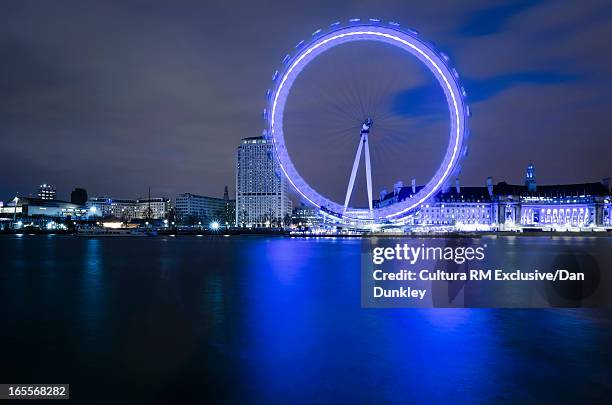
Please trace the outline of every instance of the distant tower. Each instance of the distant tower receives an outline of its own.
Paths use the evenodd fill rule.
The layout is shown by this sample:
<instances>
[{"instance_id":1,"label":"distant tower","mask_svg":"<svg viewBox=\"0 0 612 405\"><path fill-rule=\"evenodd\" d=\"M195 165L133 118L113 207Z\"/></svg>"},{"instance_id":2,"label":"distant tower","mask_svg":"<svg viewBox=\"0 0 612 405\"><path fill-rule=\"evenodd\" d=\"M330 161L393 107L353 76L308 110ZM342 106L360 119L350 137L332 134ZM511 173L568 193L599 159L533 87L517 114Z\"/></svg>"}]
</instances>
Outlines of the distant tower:
<instances>
[{"instance_id":1,"label":"distant tower","mask_svg":"<svg viewBox=\"0 0 612 405\"><path fill-rule=\"evenodd\" d=\"M534 165L533 165L532 161L530 161L526 171L525 184L526 185L529 192L535 192L537 188L536 182Z\"/></svg>"},{"instance_id":2,"label":"distant tower","mask_svg":"<svg viewBox=\"0 0 612 405\"><path fill-rule=\"evenodd\" d=\"M56 197L56 188L51 185L45 184L39 185L38 198L45 200L54 200Z\"/></svg>"},{"instance_id":3,"label":"distant tower","mask_svg":"<svg viewBox=\"0 0 612 405\"><path fill-rule=\"evenodd\" d=\"M228 186L226 185L224 189L224 192L223 199L227 201L229 200Z\"/></svg>"},{"instance_id":4,"label":"distant tower","mask_svg":"<svg viewBox=\"0 0 612 405\"><path fill-rule=\"evenodd\" d=\"M88 197L87 192L85 189L81 188L75 188L71 193L71 203L73 204L80 205L84 205L87 203Z\"/></svg>"}]
</instances>

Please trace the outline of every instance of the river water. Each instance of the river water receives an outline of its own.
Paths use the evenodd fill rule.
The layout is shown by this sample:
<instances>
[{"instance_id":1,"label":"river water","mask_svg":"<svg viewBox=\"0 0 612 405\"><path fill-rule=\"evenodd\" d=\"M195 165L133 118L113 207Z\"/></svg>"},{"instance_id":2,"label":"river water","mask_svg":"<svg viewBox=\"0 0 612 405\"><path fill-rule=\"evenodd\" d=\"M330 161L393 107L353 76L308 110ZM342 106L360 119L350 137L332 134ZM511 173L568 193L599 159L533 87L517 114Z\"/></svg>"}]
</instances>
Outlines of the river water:
<instances>
[{"instance_id":1,"label":"river water","mask_svg":"<svg viewBox=\"0 0 612 405\"><path fill-rule=\"evenodd\" d=\"M612 397L612 310L580 309L362 309L360 299L360 239L303 239L232 236L86 239L68 236L16 236L0 236L0 383L69 383L71 398L88 402L95 399L122 400L131 403L237 402L247 400L260 403L344 402L463 403L604 403ZM519 248L515 239L495 238L489 250L503 252ZM607 244L612 249L612 238L574 238L572 245Z\"/></svg>"}]
</instances>

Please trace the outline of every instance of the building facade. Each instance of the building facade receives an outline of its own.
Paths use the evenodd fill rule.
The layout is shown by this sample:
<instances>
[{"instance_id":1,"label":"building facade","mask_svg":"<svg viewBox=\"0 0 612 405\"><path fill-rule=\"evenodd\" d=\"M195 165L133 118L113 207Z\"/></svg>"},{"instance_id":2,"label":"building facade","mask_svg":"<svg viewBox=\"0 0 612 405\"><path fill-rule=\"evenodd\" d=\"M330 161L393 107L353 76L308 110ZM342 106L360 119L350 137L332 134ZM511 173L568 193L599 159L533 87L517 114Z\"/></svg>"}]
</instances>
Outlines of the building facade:
<instances>
[{"instance_id":1,"label":"building facade","mask_svg":"<svg viewBox=\"0 0 612 405\"><path fill-rule=\"evenodd\" d=\"M87 204L88 212L90 217L102 217L100 218L109 217L111 214L110 206L112 200L108 198L104 197L93 197L88 199Z\"/></svg>"},{"instance_id":2,"label":"building facade","mask_svg":"<svg viewBox=\"0 0 612 405\"><path fill-rule=\"evenodd\" d=\"M53 185L43 184L39 186L38 193L37 195L39 199L46 200L55 200L56 198L56 189Z\"/></svg>"},{"instance_id":3,"label":"building facade","mask_svg":"<svg viewBox=\"0 0 612 405\"><path fill-rule=\"evenodd\" d=\"M125 222L128 222L138 217L136 215L137 200L131 199L110 199L110 216Z\"/></svg>"},{"instance_id":4,"label":"building facade","mask_svg":"<svg viewBox=\"0 0 612 405\"><path fill-rule=\"evenodd\" d=\"M486 187L461 187L457 184L455 187L440 193L436 197L431 203L425 205L420 211L415 214L413 225L445 228L450 227L459 230L487 230L495 221L494 205L492 203L493 196L489 193Z\"/></svg>"},{"instance_id":5,"label":"building facade","mask_svg":"<svg viewBox=\"0 0 612 405\"><path fill-rule=\"evenodd\" d=\"M319 227L323 224L324 220L324 216L320 213L320 209L309 206L300 206L293 208L292 214L292 225L300 229L303 228L315 228Z\"/></svg>"},{"instance_id":6,"label":"building facade","mask_svg":"<svg viewBox=\"0 0 612 405\"><path fill-rule=\"evenodd\" d=\"M115 199L104 197L95 197L89 199L87 203L88 211L91 217L112 218L126 222L128 222L136 218L136 210L137 200L133 199Z\"/></svg>"},{"instance_id":7,"label":"building facade","mask_svg":"<svg viewBox=\"0 0 612 405\"><path fill-rule=\"evenodd\" d=\"M223 223L228 222L229 224L233 223L233 213L235 205L235 201L229 199L228 193L224 194L224 198L218 198L203 196L189 193L185 193L176 197L175 203L176 217L179 222L191 225L198 223L208 224L209 222L216 221Z\"/></svg>"},{"instance_id":8,"label":"building facade","mask_svg":"<svg viewBox=\"0 0 612 405\"><path fill-rule=\"evenodd\" d=\"M500 230L527 229L568 230L610 226L610 191L605 182L561 185L555 185L537 186L533 191L529 191L528 186L518 186L501 183L496 186L497 220Z\"/></svg>"},{"instance_id":9,"label":"building facade","mask_svg":"<svg viewBox=\"0 0 612 405\"><path fill-rule=\"evenodd\" d=\"M0 216L11 218L67 218L78 219L87 215L87 211L85 207L64 201L27 197L20 197L15 200L7 202L6 205L0 206Z\"/></svg>"},{"instance_id":10,"label":"building facade","mask_svg":"<svg viewBox=\"0 0 612 405\"><path fill-rule=\"evenodd\" d=\"M135 218L140 219L149 219L153 220L162 219L166 218L171 209L171 200L167 198L151 198L149 199L138 199L135 204L134 211Z\"/></svg>"},{"instance_id":11,"label":"building facade","mask_svg":"<svg viewBox=\"0 0 612 405\"><path fill-rule=\"evenodd\" d=\"M286 178L280 172L280 167L274 156L271 142L263 137L244 138L236 152L236 226L252 228L263 227L282 227L290 222L291 214L291 202L288 195L288 187Z\"/></svg>"},{"instance_id":12,"label":"building facade","mask_svg":"<svg viewBox=\"0 0 612 405\"><path fill-rule=\"evenodd\" d=\"M485 187L461 187L458 180L454 187L439 193L430 201L422 206L405 224L406 229L430 229L444 231L467 230L478 231L496 230L507 231L549 230L591 230L612 228L612 196L608 178L601 182L559 185L537 185L534 165L530 162L526 171L524 185L514 185L503 182L493 185L493 180L489 176ZM411 187L395 187L392 193L382 192L379 200L375 201L375 207L383 207L409 198L423 187L413 185Z\"/></svg>"},{"instance_id":13,"label":"building facade","mask_svg":"<svg viewBox=\"0 0 612 405\"><path fill-rule=\"evenodd\" d=\"M171 209L171 200L167 198L135 199L113 199L105 197L95 197L89 199L87 203L88 212L91 217L114 218L126 222L136 219L141 220L154 220L166 218Z\"/></svg>"}]
</instances>

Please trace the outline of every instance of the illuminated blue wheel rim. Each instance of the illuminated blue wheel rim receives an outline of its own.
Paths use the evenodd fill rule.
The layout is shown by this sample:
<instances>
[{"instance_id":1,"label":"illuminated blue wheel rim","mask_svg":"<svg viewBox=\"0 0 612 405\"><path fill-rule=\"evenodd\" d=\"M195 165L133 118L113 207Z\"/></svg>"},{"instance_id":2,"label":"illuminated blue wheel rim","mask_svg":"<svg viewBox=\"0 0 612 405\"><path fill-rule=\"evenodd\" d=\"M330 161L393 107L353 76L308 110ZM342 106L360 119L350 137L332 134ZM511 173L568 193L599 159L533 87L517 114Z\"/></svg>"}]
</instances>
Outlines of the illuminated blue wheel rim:
<instances>
[{"instance_id":1,"label":"illuminated blue wheel rim","mask_svg":"<svg viewBox=\"0 0 612 405\"><path fill-rule=\"evenodd\" d=\"M324 214L341 221L370 221L376 223L400 222L405 218L411 215L439 192L460 169L460 162L467 150L467 144L469 108L464 100L465 92L459 83L459 76L456 70L448 64L448 57L434 50L432 46L423 41L415 31L400 29L397 23L381 24L378 20L372 19L365 23L353 18L348 25L343 27L338 23L331 24L329 32L315 31L311 43L299 42L295 56L287 55L283 61L283 69L273 74L274 88L268 91L269 109L263 112L268 124L266 135L273 143L273 147L283 173L296 191L304 200L315 206L320 207ZM450 114L450 132L449 141L443 160L433 176L425 186L410 198L383 208L376 208L372 211L365 209L348 208L345 212L343 205L324 197L310 186L300 175L294 165L286 148L283 130L283 116L286 102L293 84L303 69L313 60L327 50L343 44L357 41L374 41L393 45L413 55L431 71L444 91Z\"/></svg>"}]
</instances>

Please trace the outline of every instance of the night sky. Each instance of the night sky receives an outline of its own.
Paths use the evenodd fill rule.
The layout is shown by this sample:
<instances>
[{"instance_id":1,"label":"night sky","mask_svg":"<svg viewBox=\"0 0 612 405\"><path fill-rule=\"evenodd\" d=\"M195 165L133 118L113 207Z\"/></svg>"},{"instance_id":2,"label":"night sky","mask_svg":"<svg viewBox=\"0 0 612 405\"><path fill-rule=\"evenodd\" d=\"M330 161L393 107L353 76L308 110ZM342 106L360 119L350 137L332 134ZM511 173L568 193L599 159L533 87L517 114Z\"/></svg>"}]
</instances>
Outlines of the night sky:
<instances>
[{"instance_id":1,"label":"night sky","mask_svg":"<svg viewBox=\"0 0 612 405\"><path fill-rule=\"evenodd\" d=\"M39 183L54 183L60 198L67 198L74 187L85 187L91 196L105 195L123 199L145 196L150 185L155 196L174 197L183 191L220 197L226 184L234 191L234 152L241 138L259 135L264 127L260 114L265 105L264 93L284 55L316 29L337 20L374 17L397 21L414 28L448 54L461 74L472 110L470 148L461 173L462 184L483 185L487 176L518 183L530 158L535 162L539 183L593 182L612 175L612 49L612 9L608 1L493 2L489 1L262 1L224 2L184 1L3 1L0 21L0 199L34 193ZM430 141L445 135L431 81L416 68L408 81L402 76L389 91L389 107L400 119L409 120ZM313 66L311 88L326 81L325 94L334 95L347 89L327 74L343 75L343 65L332 58L362 58L357 48L354 55L330 55L328 68ZM345 189L348 173L317 177L318 187L328 190ZM437 159L437 152L416 154L411 172L402 179L408 183L416 170ZM398 162L398 150L385 145L378 149L381 162ZM375 185L375 192L403 175L390 163L388 176ZM307 111L307 93L301 100L297 82L292 110ZM356 143L351 139L341 160L350 167ZM317 162L316 149L295 156L300 162ZM320 140L306 138L311 130L293 135L297 141L320 145Z\"/></svg>"}]
</instances>

